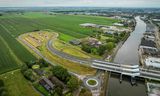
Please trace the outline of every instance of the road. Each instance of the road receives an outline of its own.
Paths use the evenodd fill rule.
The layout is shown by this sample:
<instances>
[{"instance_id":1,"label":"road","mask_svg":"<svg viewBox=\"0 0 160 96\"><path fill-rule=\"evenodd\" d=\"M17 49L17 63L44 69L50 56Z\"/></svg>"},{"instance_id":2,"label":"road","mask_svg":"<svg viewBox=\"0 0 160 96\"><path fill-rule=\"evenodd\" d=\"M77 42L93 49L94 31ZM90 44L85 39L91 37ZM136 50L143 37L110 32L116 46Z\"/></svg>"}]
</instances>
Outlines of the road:
<instances>
[{"instance_id":1,"label":"road","mask_svg":"<svg viewBox=\"0 0 160 96\"><path fill-rule=\"evenodd\" d=\"M54 66L58 65L49 60L41 54L39 50L29 44L29 43L22 39L23 34L22 36L21 34L18 38L18 40L19 40L29 47L31 49L38 55L42 58L47 62ZM85 77L77 74L70 71L69 72L69 73L77 77L82 80L84 77L85 79Z\"/></svg>"},{"instance_id":2,"label":"road","mask_svg":"<svg viewBox=\"0 0 160 96\"><path fill-rule=\"evenodd\" d=\"M86 66L86 64L90 65L91 63L91 59L87 59L73 56L58 50L54 48L54 40L56 39L50 39L48 42L46 48L47 46L47 48L51 53L56 55L62 58L69 60L73 62L76 62L81 64L85 64ZM53 44L53 45L52 46L52 44Z\"/></svg>"}]
</instances>

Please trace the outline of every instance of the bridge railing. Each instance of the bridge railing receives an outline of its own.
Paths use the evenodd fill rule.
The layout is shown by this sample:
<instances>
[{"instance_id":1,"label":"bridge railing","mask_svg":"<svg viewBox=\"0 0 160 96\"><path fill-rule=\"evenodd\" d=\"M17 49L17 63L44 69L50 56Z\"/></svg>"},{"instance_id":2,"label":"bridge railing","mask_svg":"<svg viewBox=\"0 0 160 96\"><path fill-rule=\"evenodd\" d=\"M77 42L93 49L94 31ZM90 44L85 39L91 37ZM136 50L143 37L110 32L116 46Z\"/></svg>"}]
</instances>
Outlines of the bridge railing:
<instances>
[{"instance_id":1,"label":"bridge railing","mask_svg":"<svg viewBox=\"0 0 160 96\"><path fill-rule=\"evenodd\" d=\"M139 68L139 65L128 65L116 63L107 62L98 60L93 60L92 64L93 63L96 63L105 64L113 66L117 66L121 67L128 68L132 69Z\"/></svg>"}]
</instances>

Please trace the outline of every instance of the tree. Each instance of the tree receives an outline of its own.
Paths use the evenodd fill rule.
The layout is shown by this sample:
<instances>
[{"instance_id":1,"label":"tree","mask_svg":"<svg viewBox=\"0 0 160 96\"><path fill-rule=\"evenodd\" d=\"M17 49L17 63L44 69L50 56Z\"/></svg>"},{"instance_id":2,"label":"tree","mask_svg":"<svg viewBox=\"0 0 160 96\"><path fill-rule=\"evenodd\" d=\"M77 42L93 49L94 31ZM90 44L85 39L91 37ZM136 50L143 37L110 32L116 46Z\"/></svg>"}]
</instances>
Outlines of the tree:
<instances>
[{"instance_id":1,"label":"tree","mask_svg":"<svg viewBox=\"0 0 160 96\"><path fill-rule=\"evenodd\" d=\"M86 88L82 88L80 93L79 96L92 96L92 93L88 90Z\"/></svg>"},{"instance_id":2,"label":"tree","mask_svg":"<svg viewBox=\"0 0 160 96\"><path fill-rule=\"evenodd\" d=\"M82 50L88 53L91 53L91 49L92 47L87 44L82 44Z\"/></svg>"},{"instance_id":3,"label":"tree","mask_svg":"<svg viewBox=\"0 0 160 96\"><path fill-rule=\"evenodd\" d=\"M73 91L78 88L79 84L79 82L77 78L73 76L71 76L71 77L67 83L67 87L72 91Z\"/></svg>"},{"instance_id":4,"label":"tree","mask_svg":"<svg viewBox=\"0 0 160 96\"><path fill-rule=\"evenodd\" d=\"M116 45L112 42L108 42L110 43L107 43L106 47L108 51L111 51L115 46Z\"/></svg>"},{"instance_id":5,"label":"tree","mask_svg":"<svg viewBox=\"0 0 160 96\"><path fill-rule=\"evenodd\" d=\"M70 92L65 95L66 96L73 96L72 93L71 94Z\"/></svg>"},{"instance_id":6,"label":"tree","mask_svg":"<svg viewBox=\"0 0 160 96\"><path fill-rule=\"evenodd\" d=\"M24 77L32 82L33 82L37 79L36 78L31 69L26 70L23 74L24 76Z\"/></svg>"},{"instance_id":7,"label":"tree","mask_svg":"<svg viewBox=\"0 0 160 96\"><path fill-rule=\"evenodd\" d=\"M25 62L25 64L29 67L27 68L32 68L33 65L36 64L36 61L31 61L29 62Z\"/></svg>"},{"instance_id":8,"label":"tree","mask_svg":"<svg viewBox=\"0 0 160 96\"><path fill-rule=\"evenodd\" d=\"M53 92L54 96L56 95L57 96L62 96L62 91L63 91L60 87L56 87Z\"/></svg>"},{"instance_id":9,"label":"tree","mask_svg":"<svg viewBox=\"0 0 160 96\"><path fill-rule=\"evenodd\" d=\"M52 70L53 75L54 75L59 79L66 83L67 83L68 79L69 81L70 75L67 70L67 69L64 68L60 66L54 66Z\"/></svg>"},{"instance_id":10,"label":"tree","mask_svg":"<svg viewBox=\"0 0 160 96\"><path fill-rule=\"evenodd\" d=\"M98 49L96 48L92 48L91 51L92 54L98 54Z\"/></svg>"},{"instance_id":11,"label":"tree","mask_svg":"<svg viewBox=\"0 0 160 96\"><path fill-rule=\"evenodd\" d=\"M101 45L99 48L98 53L99 51L99 55L103 55L106 49L106 45Z\"/></svg>"},{"instance_id":12,"label":"tree","mask_svg":"<svg viewBox=\"0 0 160 96\"><path fill-rule=\"evenodd\" d=\"M8 93L5 87L3 80L0 80L0 96L8 96Z\"/></svg>"},{"instance_id":13,"label":"tree","mask_svg":"<svg viewBox=\"0 0 160 96\"><path fill-rule=\"evenodd\" d=\"M27 69L28 71L28 66L25 64L24 63L21 67L21 72L24 73Z\"/></svg>"},{"instance_id":14,"label":"tree","mask_svg":"<svg viewBox=\"0 0 160 96\"><path fill-rule=\"evenodd\" d=\"M39 58L38 63L41 67L48 67L49 66L48 61L47 63L44 59L40 59Z\"/></svg>"}]
</instances>

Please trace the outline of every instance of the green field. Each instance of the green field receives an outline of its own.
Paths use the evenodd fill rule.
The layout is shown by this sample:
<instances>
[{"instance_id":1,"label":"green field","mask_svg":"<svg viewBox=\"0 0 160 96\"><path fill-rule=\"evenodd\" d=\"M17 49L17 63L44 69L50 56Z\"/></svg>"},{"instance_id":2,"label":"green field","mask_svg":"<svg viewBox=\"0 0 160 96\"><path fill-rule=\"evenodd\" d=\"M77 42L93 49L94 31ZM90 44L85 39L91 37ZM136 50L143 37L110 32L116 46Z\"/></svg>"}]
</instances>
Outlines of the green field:
<instances>
[{"instance_id":1,"label":"green field","mask_svg":"<svg viewBox=\"0 0 160 96\"><path fill-rule=\"evenodd\" d=\"M39 96L32 88L32 87L25 79L19 71L10 71L13 70L18 69L22 64L22 63L36 59L36 57L31 53L18 41L17 40L18 36L24 33L31 32L38 30L42 30L47 29L54 30L54 32L59 32L60 36L59 35L59 39L67 42L73 39L85 37L89 35L93 34L93 29L89 29L80 27L79 24L86 23L94 23L98 24L111 25L116 22L118 22L118 20L114 20L109 18L103 17L93 16L73 15L65 15L61 14L57 15L49 15L45 13L36 12L38 13L36 13L30 12L22 14L10 13L6 13L2 16L0 16L0 67L0 74L2 74L0 78L4 80L8 91L9 91L10 96ZM77 66L73 66L71 67L75 67ZM57 57L56 60L58 60Z\"/></svg>"},{"instance_id":2,"label":"green field","mask_svg":"<svg viewBox=\"0 0 160 96\"><path fill-rule=\"evenodd\" d=\"M1 79L3 80L9 94L9 96L40 96L40 94L33 89L31 85L23 76L20 71L21 70L16 70L14 71L13 71L0 75L0 79Z\"/></svg>"},{"instance_id":3,"label":"green field","mask_svg":"<svg viewBox=\"0 0 160 96\"><path fill-rule=\"evenodd\" d=\"M1 68L0 73L5 72L12 69L18 68L18 66L20 62L16 62L19 61L24 62L34 60L36 59L24 46L19 43L16 39L19 35L27 32L31 32L35 30L37 30L50 29L60 33L59 39L63 40L64 41L68 41L76 38L80 38L85 37L92 34L93 33L93 29L85 28L80 27L79 24L86 23L94 23L99 24L110 25L114 23L114 22L118 22L118 20L110 19L110 18L94 16L74 15L65 15L61 14L57 15L48 15L47 13L43 13L37 12L38 13L28 12L28 13L20 14L13 13L11 14L8 13L2 16L0 16L0 35L3 40L1 39L0 44L3 45L0 49L1 56L0 57L0 70Z\"/></svg>"}]
</instances>

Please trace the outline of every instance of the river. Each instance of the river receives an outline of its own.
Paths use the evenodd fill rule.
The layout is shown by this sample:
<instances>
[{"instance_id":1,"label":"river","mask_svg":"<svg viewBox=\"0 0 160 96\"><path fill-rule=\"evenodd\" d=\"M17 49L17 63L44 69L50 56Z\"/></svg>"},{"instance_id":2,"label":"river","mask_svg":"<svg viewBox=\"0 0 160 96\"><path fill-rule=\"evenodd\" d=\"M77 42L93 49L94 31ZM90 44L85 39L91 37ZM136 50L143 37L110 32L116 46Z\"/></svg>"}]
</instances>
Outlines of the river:
<instances>
[{"instance_id":1,"label":"river","mask_svg":"<svg viewBox=\"0 0 160 96\"><path fill-rule=\"evenodd\" d=\"M129 37L118 51L114 59L114 62L125 64L134 64L138 65L139 64L138 47L141 41L141 39L143 36L143 34L146 30L146 26L145 22L141 20L139 16L138 16L136 17L135 18L137 23L134 31L131 33ZM137 81L137 86L132 86L130 82L130 77L123 77L123 80L121 84L119 81L119 76L113 75L113 73L109 79L108 96L146 96L146 90L145 85L143 81Z\"/></svg>"}]
</instances>

